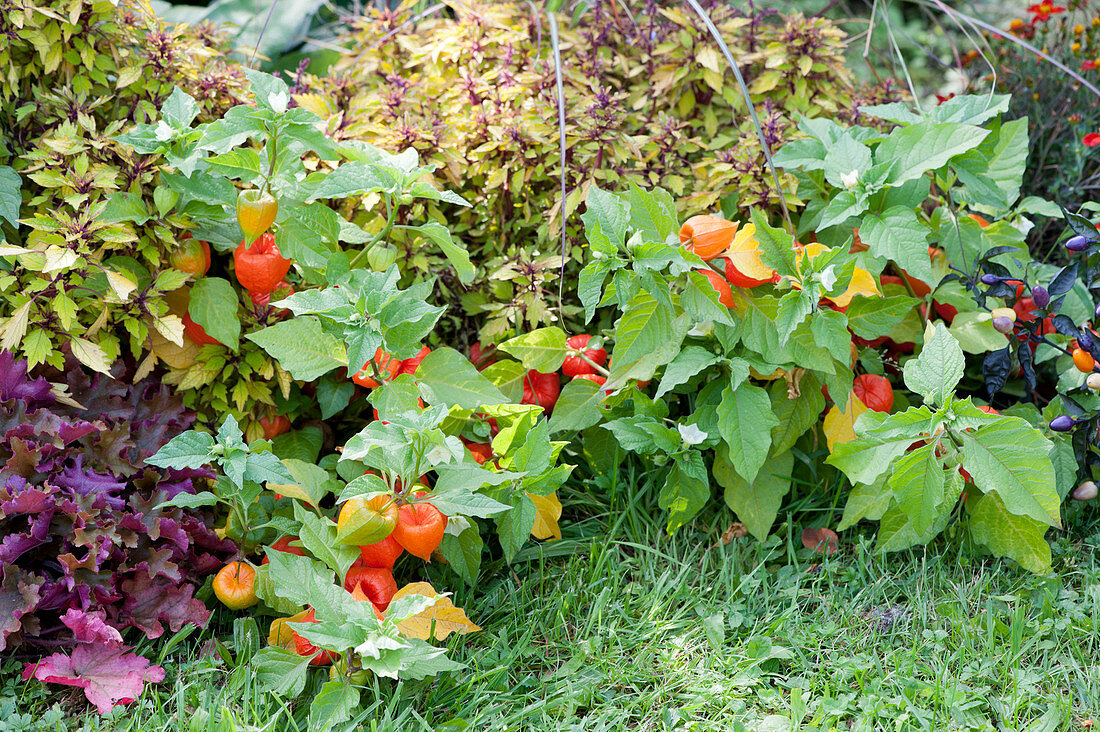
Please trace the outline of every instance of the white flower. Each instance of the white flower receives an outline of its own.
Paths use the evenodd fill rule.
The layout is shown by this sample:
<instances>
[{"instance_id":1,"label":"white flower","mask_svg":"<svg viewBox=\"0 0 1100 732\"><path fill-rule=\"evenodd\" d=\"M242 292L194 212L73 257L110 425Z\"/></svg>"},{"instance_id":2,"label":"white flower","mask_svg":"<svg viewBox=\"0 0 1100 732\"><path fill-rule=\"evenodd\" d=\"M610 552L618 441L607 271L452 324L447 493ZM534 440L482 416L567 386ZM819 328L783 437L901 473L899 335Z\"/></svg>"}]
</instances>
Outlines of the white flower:
<instances>
[{"instance_id":1,"label":"white flower","mask_svg":"<svg viewBox=\"0 0 1100 732\"><path fill-rule=\"evenodd\" d=\"M155 138L161 142L170 140L175 134L173 129L163 119L159 121L155 130Z\"/></svg>"},{"instance_id":2,"label":"white flower","mask_svg":"<svg viewBox=\"0 0 1100 732\"><path fill-rule=\"evenodd\" d=\"M270 93L268 97L269 104L275 113L280 115L286 112L289 100L287 93L283 92L277 93Z\"/></svg>"},{"instance_id":3,"label":"white flower","mask_svg":"<svg viewBox=\"0 0 1100 732\"><path fill-rule=\"evenodd\" d=\"M693 326L688 332L687 335L698 337L707 337L713 334L714 326L713 321L702 321Z\"/></svg>"},{"instance_id":4,"label":"white flower","mask_svg":"<svg viewBox=\"0 0 1100 732\"><path fill-rule=\"evenodd\" d=\"M431 465L435 465L450 462L453 457L451 450L444 445L437 445L430 450L426 456L427 461Z\"/></svg>"},{"instance_id":5,"label":"white flower","mask_svg":"<svg viewBox=\"0 0 1100 732\"><path fill-rule=\"evenodd\" d=\"M697 426L693 424L689 425L678 424L677 426L683 440L686 445L694 445L702 443L707 439L708 435Z\"/></svg>"},{"instance_id":6,"label":"white flower","mask_svg":"<svg viewBox=\"0 0 1100 732\"><path fill-rule=\"evenodd\" d=\"M859 170L854 169L849 173L845 174L841 174L841 181L845 188L851 188L855 186L859 179Z\"/></svg>"}]
</instances>

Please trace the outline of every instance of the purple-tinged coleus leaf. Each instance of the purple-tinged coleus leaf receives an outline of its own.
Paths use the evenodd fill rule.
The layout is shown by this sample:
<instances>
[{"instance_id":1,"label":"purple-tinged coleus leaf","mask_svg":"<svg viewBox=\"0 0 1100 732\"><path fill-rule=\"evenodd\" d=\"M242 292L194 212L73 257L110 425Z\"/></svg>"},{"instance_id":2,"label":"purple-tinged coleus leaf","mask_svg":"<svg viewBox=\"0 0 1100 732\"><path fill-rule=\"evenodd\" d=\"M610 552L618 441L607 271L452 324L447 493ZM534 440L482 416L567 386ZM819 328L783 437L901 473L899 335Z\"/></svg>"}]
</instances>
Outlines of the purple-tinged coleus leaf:
<instances>
[{"instance_id":1,"label":"purple-tinged coleus leaf","mask_svg":"<svg viewBox=\"0 0 1100 732\"><path fill-rule=\"evenodd\" d=\"M108 715L114 705L131 703L140 696L146 682L158 683L166 677L164 669L133 653L126 647L118 643L100 642L96 643L81 643L74 648L71 656L56 653L34 664L26 663L23 674L24 681L34 678L40 681L67 685L82 688L88 700L96 707L100 714Z\"/></svg>"}]
</instances>

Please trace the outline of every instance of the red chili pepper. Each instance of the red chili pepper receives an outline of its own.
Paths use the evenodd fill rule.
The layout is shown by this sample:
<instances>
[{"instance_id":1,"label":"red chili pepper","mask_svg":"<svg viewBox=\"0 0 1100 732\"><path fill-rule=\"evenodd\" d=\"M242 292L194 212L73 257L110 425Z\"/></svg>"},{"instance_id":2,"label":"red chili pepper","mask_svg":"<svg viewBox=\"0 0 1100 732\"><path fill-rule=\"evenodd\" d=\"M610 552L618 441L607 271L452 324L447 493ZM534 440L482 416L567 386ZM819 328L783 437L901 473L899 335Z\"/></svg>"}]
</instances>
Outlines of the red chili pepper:
<instances>
[{"instance_id":1,"label":"red chili pepper","mask_svg":"<svg viewBox=\"0 0 1100 732\"><path fill-rule=\"evenodd\" d=\"M247 247L244 239L234 252L235 273L239 283L249 291L264 294L272 293L290 270L291 260L282 257L272 234L266 232Z\"/></svg>"}]
</instances>

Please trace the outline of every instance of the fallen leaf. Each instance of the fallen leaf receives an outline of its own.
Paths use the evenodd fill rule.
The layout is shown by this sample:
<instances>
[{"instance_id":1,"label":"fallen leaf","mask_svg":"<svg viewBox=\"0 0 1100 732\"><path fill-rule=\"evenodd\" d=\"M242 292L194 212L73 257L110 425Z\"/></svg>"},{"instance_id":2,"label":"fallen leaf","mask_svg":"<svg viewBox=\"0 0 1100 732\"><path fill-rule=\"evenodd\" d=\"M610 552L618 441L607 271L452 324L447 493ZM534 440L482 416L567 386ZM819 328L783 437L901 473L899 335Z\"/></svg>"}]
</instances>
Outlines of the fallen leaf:
<instances>
[{"instance_id":1,"label":"fallen leaf","mask_svg":"<svg viewBox=\"0 0 1100 732\"><path fill-rule=\"evenodd\" d=\"M33 678L44 682L61 684L82 688L88 700L95 705L100 714L108 715L114 705L131 703L141 694L145 682L156 683L164 679L165 673L164 669L133 653L128 648L117 643L89 643L76 645L71 656L56 653L33 664L26 664L23 674L24 681Z\"/></svg>"},{"instance_id":2,"label":"fallen leaf","mask_svg":"<svg viewBox=\"0 0 1100 732\"><path fill-rule=\"evenodd\" d=\"M715 543L712 548L728 545L736 539L747 537L748 533L747 527L742 522L732 522L726 530L721 534L720 541Z\"/></svg>"},{"instance_id":3,"label":"fallen leaf","mask_svg":"<svg viewBox=\"0 0 1100 732\"><path fill-rule=\"evenodd\" d=\"M803 529L801 536L801 540L804 547L818 553L823 553L829 555L835 554L838 550L838 545L839 541L838 536L834 531L828 528L819 528L817 529Z\"/></svg>"},{"instance_id":4,"label":"fallen leaf","mask_svg":"<svg viewBox=\"0 0 1100 732\"><path fill-rule=\"evenodd\" d=\"M482 630L470 621L463 610L454 606L449 597L441 597L431 606L421 612L398 623L398 629L404 636L427 641L431 639L442 640L452 633L465 634ZM432 597L439 594L429 583L425 582L410 583L394 594L393 601L412 593Z\"/></svg>"}]
</instances>

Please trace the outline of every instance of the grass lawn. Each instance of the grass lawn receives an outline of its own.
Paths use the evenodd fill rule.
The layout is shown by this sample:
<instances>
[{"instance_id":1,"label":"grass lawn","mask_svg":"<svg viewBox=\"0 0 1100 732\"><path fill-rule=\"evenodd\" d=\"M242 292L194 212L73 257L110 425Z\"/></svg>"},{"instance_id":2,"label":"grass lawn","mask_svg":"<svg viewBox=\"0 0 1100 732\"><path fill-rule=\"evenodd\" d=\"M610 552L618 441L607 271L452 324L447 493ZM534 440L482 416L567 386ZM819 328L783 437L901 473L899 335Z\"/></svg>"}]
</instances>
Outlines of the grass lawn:
<instances>
[{"instance_id":1,"label":"grass lawn","mask_svg":"<svg viewBox=\"0 0 1100 732\"><path fill-rule=\"evenodd\" d=\"M567 505L590 517L566 525L564 541L528 547L513 566L489 565L479 588L458 590L455 599L485 631L449 641L454 656L469 668L434 680L410 683L379 682L362 694L366 705L349 729L382 730L1076 730L1100 715L1100 568L1097 561L1100 530L1093 505L1071 507L1070 530L1054 537L1056 575L1033 577L1007 562L975 559L940 542L926 551L883 556L874 553L872 537L846 532L840 553L824 561L811 555L784 523L764 545L747 538L711 548L731 517L723 509L668 538L651 495L635 496L631 504L611 490L596 501L591 494L563 496ZM19 682L15 662L5 662L0 690L0 730L305 730L305 712L256 690L246 661L261 644L260 625L219 608L209 629L143 646L169 670L167 680L106 720L85 712L76 692L47 693L43 684ZM836 515L820 495L796 505L795 527L835 523ZM212 652L214 636L224 641L223 653Z\"/></svg>"}]
</instances>

